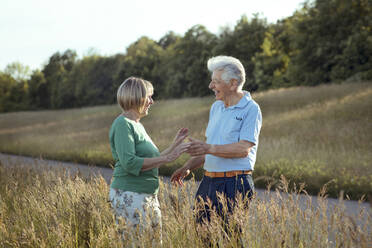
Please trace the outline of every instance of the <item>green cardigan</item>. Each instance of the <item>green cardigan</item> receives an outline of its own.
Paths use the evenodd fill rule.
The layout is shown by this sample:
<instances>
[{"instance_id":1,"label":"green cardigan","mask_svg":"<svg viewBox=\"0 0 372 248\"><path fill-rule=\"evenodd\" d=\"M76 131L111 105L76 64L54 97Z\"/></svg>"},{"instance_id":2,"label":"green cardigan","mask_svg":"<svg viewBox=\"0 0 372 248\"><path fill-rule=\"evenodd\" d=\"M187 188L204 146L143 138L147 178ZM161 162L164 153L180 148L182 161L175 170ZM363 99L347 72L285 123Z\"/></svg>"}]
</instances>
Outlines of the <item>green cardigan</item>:
<instances>
[{"instance_id":1,"label":"green cardigan","mask_svg":"<svg viewBox=\"0 0 372 248\"><path fill-rule=\"evenodd\" d=\"M144 159L147 158L156 157L160 155L159 151L146 132L142 124L131 120L123 116L119 116L114 121L110 129L109 137L112 154L115 161L115 165L113 175L113 180L110 187L113 188L128 191L140 193L157 194L159 186L158 169L156 168L146 171L141 171Z\"/></svg>"}]
</instances>

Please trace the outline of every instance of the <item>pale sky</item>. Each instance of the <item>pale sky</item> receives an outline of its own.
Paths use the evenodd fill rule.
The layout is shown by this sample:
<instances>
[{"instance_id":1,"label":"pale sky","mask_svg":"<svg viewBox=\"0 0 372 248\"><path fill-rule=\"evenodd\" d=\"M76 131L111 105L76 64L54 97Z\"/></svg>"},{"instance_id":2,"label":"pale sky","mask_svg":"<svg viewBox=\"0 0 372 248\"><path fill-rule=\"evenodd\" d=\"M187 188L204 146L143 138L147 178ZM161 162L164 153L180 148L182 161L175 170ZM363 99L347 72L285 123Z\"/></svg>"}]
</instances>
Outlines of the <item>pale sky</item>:
<instances>
[{"instance_id":1,"label":"pale sky","mask_svg":"<svg viewBox=\"0 0 372 248\"><path fill-rule=\"evenodd\" d=\"M211 32L217 35L221 27L226 26L233 28L244 13L249 18L255 13L259 13L260 17L264 17L270 22L274 23L278 20L293 14L295 10L299 9L304 0L229 0L225 1L217 0L190 0L184 1L168 0L42 0L0 0L0 70L4 69L8 63L19 62L28 66L32 69L41 68L48 60L51 55L58 51L63 52L67 49L75 50L80 57L87 53L92 47L98 54L107 56L119 53L125 53L127 47L141 36L146 36L157 41L169 31L173 31L178 34L183 36L186 31L196 24L204 25Z\"/></svg>"}]
</instances>

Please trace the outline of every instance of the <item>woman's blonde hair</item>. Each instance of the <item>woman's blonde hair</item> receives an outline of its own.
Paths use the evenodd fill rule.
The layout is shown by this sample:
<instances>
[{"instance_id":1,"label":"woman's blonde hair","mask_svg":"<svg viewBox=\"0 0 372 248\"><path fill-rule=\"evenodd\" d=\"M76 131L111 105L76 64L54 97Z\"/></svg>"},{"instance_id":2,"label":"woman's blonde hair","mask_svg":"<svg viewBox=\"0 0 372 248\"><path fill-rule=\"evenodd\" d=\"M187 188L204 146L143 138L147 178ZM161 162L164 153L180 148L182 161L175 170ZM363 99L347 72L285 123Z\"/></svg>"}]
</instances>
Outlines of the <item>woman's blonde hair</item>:
<instances>
[{"instance_id":1,"label":"woman's blonde hair","mask_svg":"<svg viewBox=\"0 0 372 248\"><path fill-rule=\"evenodd\" d=\"M140 78L132 77L128 77L119 87L117 93L117 101L119 105L123 111L127 111L133 109L141 113L145 105L145 101L148 96L153 94L153 87L150 82Z\"/></svg>"}]
</instances>

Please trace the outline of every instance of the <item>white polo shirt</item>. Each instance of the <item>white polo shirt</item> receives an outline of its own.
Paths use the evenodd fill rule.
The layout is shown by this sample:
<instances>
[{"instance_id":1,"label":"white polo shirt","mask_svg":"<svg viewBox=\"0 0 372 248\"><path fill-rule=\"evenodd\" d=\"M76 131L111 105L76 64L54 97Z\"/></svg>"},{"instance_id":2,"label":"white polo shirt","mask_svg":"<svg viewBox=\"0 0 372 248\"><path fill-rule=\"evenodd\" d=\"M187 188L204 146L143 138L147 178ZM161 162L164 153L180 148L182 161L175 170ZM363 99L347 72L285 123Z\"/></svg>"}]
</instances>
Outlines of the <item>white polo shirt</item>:
<instances>
[{"instance_id":1,"label":"white polo shirt","mask_svg":"<svg viewBox=\"0 0 372 248\"><path fill-rule=\"evenodd\" d=\"M244 95L236 105L225 108L224 101L216 101L212 106L210 111L209 120L205 135L207 139L206 143L216 145L222 145L234 143L244 140L251 142L255 144L251 149L247 157L241 158L223 158L207 154L205 159L204 168L206 171L213 172L221 172L237 170L253 170L256 159L256 156L259 139L259 135L262 124L262 115L259 106L251 97L249 92L244 91Z\"/></svg>"}]
</instances>

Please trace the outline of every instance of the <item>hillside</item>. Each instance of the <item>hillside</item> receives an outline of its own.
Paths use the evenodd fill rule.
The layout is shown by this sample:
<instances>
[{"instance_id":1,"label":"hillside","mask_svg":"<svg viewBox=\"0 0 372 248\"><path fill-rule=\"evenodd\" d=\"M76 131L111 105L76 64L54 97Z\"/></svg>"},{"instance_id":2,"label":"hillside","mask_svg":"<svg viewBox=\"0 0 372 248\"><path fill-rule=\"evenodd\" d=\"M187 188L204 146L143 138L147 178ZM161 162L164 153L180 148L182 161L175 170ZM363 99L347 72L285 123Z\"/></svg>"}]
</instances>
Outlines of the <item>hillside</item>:
<instances>
[{"instance_id":1,"label":"hillside","mask_svg":"<svg viewBox=\"0 0 372 248\"><path fill-rule=\"evenodd\" d=\"M263 115L263 127L261 133L255 172L256 185L263 188L269 183L275 185L281 174L298 185L304 182L306 190L311 193L317 193L323 185L327 183L328 193L332 196L337 196L341 190L354 199L360 198L363 194L372 195L372 177L371 173L372 149L372 85L367 83L354 83L350 84L325 85L314 87L298 87L266 91L252 95L261 107ZM108 130L113 120L121 111L116 105L66 110L10 113L0 114L0 152L26 155L107 166L112 162L108 140ZM209 108L213 101L212 97L157 101L151 109L149 116L144 118L142 122L155 143L162 151L168 144L179 127L189 127L192 137L204 139L204 133L208 119ZM161 174L168 175L187 160L188 156L184 155L170 166L161 169Z\"/></svg>"}]
</instances>

